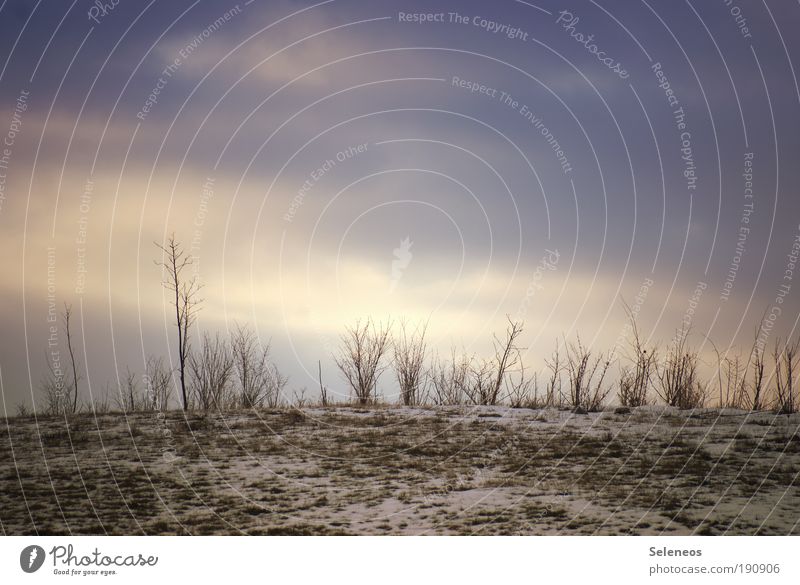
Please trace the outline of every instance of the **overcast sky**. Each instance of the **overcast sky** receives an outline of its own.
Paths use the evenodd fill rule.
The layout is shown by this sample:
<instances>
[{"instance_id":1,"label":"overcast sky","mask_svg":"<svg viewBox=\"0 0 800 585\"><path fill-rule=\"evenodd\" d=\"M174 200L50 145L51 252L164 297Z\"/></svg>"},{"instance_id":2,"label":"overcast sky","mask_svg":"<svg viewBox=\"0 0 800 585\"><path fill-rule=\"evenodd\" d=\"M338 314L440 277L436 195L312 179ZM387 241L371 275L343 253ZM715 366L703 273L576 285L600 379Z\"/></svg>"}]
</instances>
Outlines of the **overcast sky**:
<instances>
[{"instance_id":1,"label":"overcast sky","mask_svg":"<svg viewBox=\"0 0 800 585\"><path fill-rule=\"evenodd\" d=\"M624 330L623 301L636 308L641 331L662 343L684 324L691 325L696 345L748 348L758 327L769 344L796 331L800 277L793 264L800 240L800 95L793 66L800 63L800 4L789 2L574 1L567 12L554 0L482 2L347 1L134 2L126 0L102 10L87 0L70 2L5 0L0 5L0 236L3 276L0 282L0 369L5 408L33 399L53 348L66 352L63 329L49 348L52 308L72 303L85 399L129 368L140 372L147 354L171 355L174 330L153 244L173 232L195 259L194 267L205 288L198 330L224 331L236 322L252 324L290 379L290 391L317 387L317 359L333 391L347 394L330 358L344 325L360 317L430 322L431 343L444 352L452 343L482 354L508 315L525 321L526 361L539 368L561 334L610 350ZM384 395L393 392L387 373Z\"/></svg>"}]
</instances>

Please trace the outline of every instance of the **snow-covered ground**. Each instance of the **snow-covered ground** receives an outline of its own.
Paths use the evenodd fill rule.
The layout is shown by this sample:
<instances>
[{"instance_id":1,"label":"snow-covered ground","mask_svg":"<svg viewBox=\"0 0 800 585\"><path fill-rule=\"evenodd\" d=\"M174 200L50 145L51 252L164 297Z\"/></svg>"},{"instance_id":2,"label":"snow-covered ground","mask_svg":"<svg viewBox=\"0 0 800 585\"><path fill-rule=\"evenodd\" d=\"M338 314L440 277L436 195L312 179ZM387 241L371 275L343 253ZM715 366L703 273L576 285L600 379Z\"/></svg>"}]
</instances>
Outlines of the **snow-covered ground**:
<instances>
[{"instance_id":1,"label":"snow-covered ground","mask_svg":"<svg viewBox=\"0 0 800 585\"><path fill-rule=\"evenodd\" d=\"M212 414L195 413L78 415L66 420L52 417L0 419L0 529L6 534L692 534L800 534L800 417L714 409L689 412L657 407L589 414L496 407L466 408L339 407Z\"/></svg>"}]
</instances>

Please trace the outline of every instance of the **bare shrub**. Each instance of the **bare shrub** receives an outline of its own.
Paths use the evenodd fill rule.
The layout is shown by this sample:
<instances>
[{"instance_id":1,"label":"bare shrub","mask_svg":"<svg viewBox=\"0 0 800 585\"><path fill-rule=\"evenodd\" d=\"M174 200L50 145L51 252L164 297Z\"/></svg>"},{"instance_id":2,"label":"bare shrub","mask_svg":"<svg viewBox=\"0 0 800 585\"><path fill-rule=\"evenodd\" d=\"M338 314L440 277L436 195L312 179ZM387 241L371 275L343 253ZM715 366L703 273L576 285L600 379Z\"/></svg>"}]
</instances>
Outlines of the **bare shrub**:
<instances>
[{"instance_id":1,"label":"bare shrub","mask_svg":"<svg viewBox=\"0 0 800 585\"><path fill-rule=\"evenodd\" d=\"M599 353L594 358L591 350L583 345L579 337L576 342L567 345L566 368L570 393L570 405L574 408L580 408L590 411L600 410L611 389L604 383L611 362L603 353Z\"/></svg>"},{"instance_id":2,"label":"bare shrub","mask_svg":"<svg viewBox=\"0 0 800 585\"><path fill-rule=\"evenodd\" d=\"M798 404L795 380L797 365L797 353L800 348L800 341L780 343L780 340L776 340L773 352L775 388L775 409L781 414L791 414L797 411Z\"/></svg>"},{"instance_id":3,"label":"bare shrub","mask_svg":"<svg viewBox=\"0 0 800 585\"><path fill-rule=\"evenodd\" d=\"M118 387L118 391L115 400L116 405L119 410L126 413L134 412L138 410L142 410L142 403L144 402L139 395L139 388L135 373L131 372L126 366L126 372L124 377Z\"/></svg>"},{"instance_id":4,"label":"bare shrub","mask_svg":"<svg viewBox=\"0 0 800 585\"><path fill-rule=\"evenodd\" d=\"M17 417L24 418L30 416L30 412L27 406L23 403L18 403L15 408L15 416Z\"/></svg>"},{"instance_id":5,"label":"bare shrub","mask_svg":"<svg viewBox=\"0 0 800 585\"><path fill-rule=\"evenodd\" d=\"M556 339L556 347L551 355L550 359L545 360L549 375L546 387L545 401L544 405L548 407L560 406L563 401L562 374L564 371L564 365L561 358L560 351L560 343Z\"/></svg>"},{"instance_id":6,"label":"bare shrub","mask_svg":"<svg viewBox=\"0 0 800 585\"><path fill-rule=\"evenodd\" d=\"M534 409L544 407L544 402L539 398L538 391L537 376L535 372L532 378L528 376L519 351L517 351L517 356L516 360L519 366L514 372L509 372L506 382L506 388L509 405L513 408L529 408Z\"/></svg>"},{"instance_id":7,"label":"bare shrub","mask_svg":"<svg viewBox=\"0 0 800 585\"><path fill-rule=\"evenodd\" d=\"M699 379L698 368L699 359L697 353L690 348L688 340L688 330L682 330L677 333L675 338L669 347L664 361L657 369L658 384L656 390L659 396L667 405L683 409L701 408L706 402L706 389Z\"/></svg>"},{"instance_id":8,"label":"bare shrub","mask_svg":"<svg viewBox=\"0 0 800 585\"><path fill-rule=\"evenodd\" d=\"M747 374L748 366L747 362L743 361L741 356L737 354L732 357L725 358L723 365L724 391L724 396L721 397L720 405L729 408L743 409L747 407L749 400L747 384Z\"/></svg>"},{"instance_id":9,"label":"bare shrub","mask_svg":"<svg viewBox=\"0 0 800 585\"><path fill-rule=\"evenodd\" d=\"M450 405L463 404L465 399L464 390L469 375L470 359L464 355L459 356L454 348L452 348L450 361L442 361L437 357L434 361L429 374L429 378L433 389L432 399L435 405Z\"/></svg>"},{"instance_id":10,"label":"bare shrub","mask_svg":"<svg viewBox=\"0 0 800 585\"><path fill-rule=\"evenodd\" d=\"M757 411L763 409L763 402L765 382L765 371L766 361L764 353L756 339L753 347L752 356L752 369L753 373L750 391L750 398L749 405L752 410Z\"/></svg>"},{"instance_id":11,"label":"bare shrub","mask_svg":"<svg viewBox=\"0 0 800 585\"><path fill-rule=\"evenodd\" d=\"M354 326L347 327L345 333L341 338L343 346L339 355L334 357L336 363L355 395L360 404L369 404L375 400L377 381L386 366L382 363L389 344L389 334L392 323L375 325L368 317L362 324L361 320L357 321Z\"/></svg>"},{"instance_id":12,"label":"bare shrub","mask_svg":"<svg viewBox=\"0 0 800 585\"><path fill-rule=\"evenodd\" d=\"M222 410L228 406L230 399L230 387L234 371L234 363L231 351L227 342L217 334L212 338L208 333L204 333L199 352L192 352L189 356L188 364L191 377L191 385L192 395L198 408L205 410L217 409Z\"/></svg>"},{"instance_id":13,"label":"bare shrub","mask_svg":"<svg viewBox=\"0 0 800 585\"><path fill-rule=\"evenodd\" d=\"M648 390L652 379L655 373L658 361L656 348L648 350L645 343L641 338L633 312L626 306L628 316L631 329L631 338L629 352L626 356L631 365L626 365L621 368L618 398L622 405L628 407L637 407L646 405L648 401Z\"/></svg>"},{"instance_id":14,"label":"bare shrub","mask_svg":"<svg viewBox=\"0 0 800 585\"><path fill-rule=\"evenodd\" d=\"M162 357L149 356L146 361L145 368L145 381L146 393L143 406L145 410L160 411L164 411L168 409L172 393L172 373L165 365Z\"/></svg>"},{"instance_id":15,"label":"bare shrub","mask_svg":"<svg viewBox=\"0 0 800 585\"><path fill-rule=\"evenodd\" d=\"M413 332L407 332L407 325L404 320L400 325L400 332L393 341L394 367L400 390L400 397L403 404L409 406L418 404L422 393L425 380L423 368L426 354L426 346L425 337L428 323L417 326Z\"/></svg>"},{"instance_id":16,"label":"bare shrub","mask_svg":"<svg viewBox=\"0 0 800 585\"><path fill-rule=\"evenodd\" d=\"M507 317L508 321L505 338L501 339L494 335L494 358L490 360L472 358L468 360L469 364L468 373L463 389L467 398L472 404L481 405L496 405L501 398L501 394L510 372L514 371L520 364L520 349L517 345L517 340L523 331L523 326L522 322L516 322Z\"/></svg>"},{"instance_id":17,"label":"bare shrub","mask_svg":"<svg viewBox=\"0 0 800 585\"><path fill-rule=\"evenodd\" d=\"M463 388L464 393L470 404L481 405L488 405L496 403L496 398L493 398L495 387L495 377L494 364L490 361L473 358L468 360L469 366L467 371L468 373L465 384Z\"/></svg>"},{"instance_id":18,"label":"bare shrub","mask_svg":"<svg viewBox=\"0 0 800 585\"><path fill-rule=\"evenodd\" d=\"M106 382L102 392L97 396L92 396L89 408L94 415L106 414L112 411L110 399L111 393L110 383Z\"/></svg>"},{"instance_id":19,"label":"bare shrub","mask_svg":"<svg viewBox=\"0 0 800 585\"><path fill-rule=\"evenodd\" d=\"M43 397L44 405L44 413L48 415L64 415L72 411L72 407L74 402L71 396L71 386L66 380L64 375L56 369L51 361L47 357L48 371L40 383L40 391Z\"/></svg>"},{"instance_id":20,"label":"bare shrub","mask_svg":"<svg viewBox=\"0 0 800 585\"><path fill-rule=\"evenodd\" d=\"M321 406L325 407L329 406L329 400L328 391L327 387L323 384L322 379L321 362L322 361L318 360L318 377L320 389L320 394Z\"/></svg>"},{"instance_id":21,"label":"bare shrub","mask_svg":"<svg viewBox=\"0 0 800 585\"><path fill-rule=\"evenodd\" d=\"M294 399L292 407L297 410L301 410L305 408L307 404L306 393L307 389L304 387L299 390L299 394L296 390L293 393Z\"/></svg>"},{"instance_id":22,"label":"bare shrub","mask_svg":"<svg viewBox=\"0 0 800 585\"><path fill-rule=\"evenodd\" d=\"M238 393L238 401L243 408L253 408L262 406L272 389L270 382L271 372L269 358L270 348L269 344L262 346L254 332L248 326L241 326L237 324L231 336L231 348Z\"/></svg>"},{"instance_id":23,"label":"bare shrub","mask_svg":"<svg viewBox=\"0 0 800 585\"><path fill-rule=\"evenodd\" d=\"M277 408L281 403L285 388L288 382L288 376L283 375L275 364L271 363L268 368L268 373L265 379L265 389L262 402L261 404L269 408Z\"/></svg>"}]
</instances>

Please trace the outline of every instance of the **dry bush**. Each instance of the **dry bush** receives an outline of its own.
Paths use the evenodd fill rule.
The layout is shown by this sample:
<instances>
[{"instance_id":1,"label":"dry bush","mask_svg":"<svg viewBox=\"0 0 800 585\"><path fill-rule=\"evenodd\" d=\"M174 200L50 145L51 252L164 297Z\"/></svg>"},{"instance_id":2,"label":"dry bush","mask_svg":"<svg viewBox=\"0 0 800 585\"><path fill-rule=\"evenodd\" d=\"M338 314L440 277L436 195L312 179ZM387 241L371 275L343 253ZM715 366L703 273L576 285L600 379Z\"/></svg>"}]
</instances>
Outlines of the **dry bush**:
<instances>
[{"instance_id":1,"label":"dry bush","mask_svg":"<svg viewBox=\"0 0 800 585\"><path fill-rule=\"evenodd\" d=\"M568 378L570 406L591 411L599 410L610 392L610 387L606 386L605 381L611 361L602 352L593 357L592 351L583 345L579 337L576 342L567 345L566 363L565 370Z\"/></svg>"},{"instance_id":2,"label":"dry bush","mask_svg":"<svg viewBox=\"0 0 800 585\"><path fill-rule=\"evenodd\" d=\"M71 393L72 385L67 381L65 376L57 372L50 360L46 358L48 365L48 371L44 378L40 381L40 391L43 397L44 407L44 413L48 415L63 415L72 412L74 401Z\"/></svg>"},{"instance_id":3,"label":"dry bush","mask_svg":"<svg viewBox=\"0 0 800 585\"><path fill-rule=\"evenodd\" d=\"M424 369L424 364L426 353L426 346L425 337L427 329L427 323L420 325L410 334L407 330L407 324L403 321L400 326L400 333L393 341L394 367L400 390L400 397L403 404L409 406L418 404L423 393L425 380Z\"/></svg>"},{"instance_id":4,"label":"dry bush","mask_svg":"<svg viewBox=\"0 0 800 585\"><path fill-rule=\"evenodd\" d=\"M564 366L560 352L560 343L556 339L556 347L551 355L550 359L545 360L549 375L546 387L546 392L544 402L545 407L552 407L561 406L563 402L562 374L564 371Z\"/></svg>"},{"instance_id":5,"label":"dry bush","mask_svg":"<svg viewBox=\"0 0 800 585\"><path fill-rule=\"evenodd\" d=\"M452 348L450 361L442 361L436 358L429 373L429 378L433 389L432 398L435 405L450 405L463 404L465 396L464 389L468 378L471 360L463 355L457 357L456 348Z\"/></svg>"},{"instance_id":6,"label":"dry bush","mask_svg":"<svg viewBox=\"0 0 800 585\"><path fill-rule=\"evenodd\" d=\"M706 389L699 379L698 368L699 359L697 353L689 347L688 336L688 331L684 330L678 332L668 350L664 361L657 369L658 382L656 390L661 399L669 406L685 409L701 408L706 402Z\"/></svg>"},{"instance_id":7,"label":"dry bush","mask_svg":"<svg viewBox=\"0 0 800 585\"><path fill-rule=\"evenodd\" d=\"M754 345L752 355L752 369L753 373L750 391L749 406L752 410L757 411L762 409L763 405L765 381L765 371L766 361L764 353L757 341Z\"/></svg>"},{"instance_id":8,"label":"dry bush","mask_svg":"<svg viewBox=\"0 0 800 585\"><path fill-rule=\"evenodd\" d=\"M472 358L469 362L468 375L463 389L468 402L475 405L490 405L496 403L496 397L494 397L495 387L495 376L494 365L491 361Z\"/></svg>"},{"instance_id":9,"label":"dry bush","mask_svg":"<svg viewBox=\"0 0 800 585\"><path fill-rule=\"evenodd\" d=\"M658 360L656 347L648 351L645 343L641 338L633 312L626 306L627 312L632 333L630 344L629 353L626 357L631 364L622 367L620 373L620 382L617 396L622 405L628 407L637 407L646 405L648 401L648 392L651 382L656 370Z\"/></svg>"},{"instance_id":10,"label":"dry bush","mask_svg":"<svg viewBox=\"0 0 800 585\"><path fill-rule=\"evenodd\" d=\"M536 409L541 408L545 405L538 394L537 376L535 372L532 378L528 376L519 351L516 360L519 366L514 372L509 372L506 381L506 391L509 404L512 408L527 408Z\"/></svg>"},{"instance_id":11,"label":"dry bush","mask_svg":"<svg viewBox=\"0 0 800 585\"><path fill-rule=\"evenodd\" d=\"M135 373L126 368L126 372L125 376L119 385L117 394L115 400L118 410L128 413L142 410L142 404L143 400L140 398L138 384Z\"/></svg>"},{"instance_id":12,"label":"dry bush","mask_svg":"<svg viewBox=\"0 0 800 585\"><path fill-rule=\"evenodd\" d=\"M234 365L233 356L228 343L217 334L213 338L205 332L201 344L200 351L190 353L188 361L192 394L196 406L203 410L223 410L231 403L230 388L234 372Z\"/></svg>"},{"instance_id":13,"label":"dry bush","mask_svg":"<svg viewBox=\"0 0 800 585\"><path fill-rule=\"evenodd\" d=\"M530 383L524 376L524 369L522 373L522 381L518 378L511 383L508 376L513 372L520 372L520 350L516 342L523 329L522 323L509 319L505 339L494 338L495 355L493 359L481 359L463 354L458 357L454 348L451 353L451 360L447 362L435 360L429 375L433 389L433 399L436 404L461 404L465 402L477 405L496 405L503 398L502 393L505 387L506 394L513 390L518 395L529 389ZM508 387L508 383L515 384L516 388Z\"/></svg>"},{"instance_id":14,"label":"dry bush","mask_svg":"<svg viewBox=\"0 0 800 585\"><path fill-rule=\"evenodd\" d=\"M797 353L800 348L800 341L782 343L777 339L773 352L775 388L775 408L778 413L789 414L797 412L798 404L796 385Z\"/></svg>"},{"instance_id":15,"label":"dry bush","mask_svg":"<svg viewBox=\"0 0 800 585\"><path fill-rule=\"evenodd\" d=\"M255 408L263 405L271 395L274 390L270 380L272 372L269 360L270 344L262 346L254 332L249 327L237 325L231 336L231 349L239 404L245 408Z\"/></svg>"},{"instance_id":16,"label":"dry bush","mask_svg":"<svg viewBox=\"0 0 800 585\"><path fill-rule=\"evenodd\" d=\"M336 363L355 395L360 404L368 404L375 401L377 382L384 369L383 358L388 348L391 323L375 325L368 317L363 323L359 320L352 326L347 327L345 333L341 338L343 346L339 355L334 357Z\"/></svg>"},{"instance_id":17,"label":"dry bush","mask_svg":"<svg viewBox=\"0 0 800 585\"><path fill-rule=\"evenodd\" d=\"M510 372L517 368L521 367L521 356L520 349L517 344L517 340L523 331L523 323L514 321L507 317L508 322L505 339L502 340L494 335L495 360L491 365L491 375L493 379L486 393L480 394L481 404L496 405L500 397L500 393Z\"/></svg>"},{"instance_id":18,"label":"dry bush","mask_svg":"<svg viewBox=\"0 0 800 585\"><path fill-rule=\"evenodd\" d=\"M89 405L88 405L91 412L95 415L107 414L112 411L110 399L111 393L110 383L106 382L102 391L99 396L93 396Z\"/></svg>"},{"instance_id":19,"label":"dry bush","mask_svg":"<svg viewBox=\"0 0 800 585\"><path fill-rule=\"evenodd\" d=\"M720 406L728 408L746 409L750 402L747 384L748 363L742 360L741 356L737 354L732 357L726 357L723 362L722 367L722 376L724 383L721 387L720 402Z\"/></svg>"},{"instance_id":20,"label":"dry bush","mask_svg":"<svg viewBox=\"0 0 800 585\"><path fill-rule=\"evenodd\" d=\"M146 393L143 407L147 410L156 411L164 411L168 410L172 392L172 373L164 364L162 357L149 356L146 361L145 368L145 383Z\"/></svg>"},{"instance_id":21,"label":"dry bush","mask_svg":"<svg viewBox=\"0 0 800 585\"><path fill-rule=\"evenodd\" d=\"M261 405L270 408L277 408L282 402L285 388L288 382L288 376L282 375L275 363L270 363L268 369L265 379L265 388Z\"/></svg>"}]
</instances>

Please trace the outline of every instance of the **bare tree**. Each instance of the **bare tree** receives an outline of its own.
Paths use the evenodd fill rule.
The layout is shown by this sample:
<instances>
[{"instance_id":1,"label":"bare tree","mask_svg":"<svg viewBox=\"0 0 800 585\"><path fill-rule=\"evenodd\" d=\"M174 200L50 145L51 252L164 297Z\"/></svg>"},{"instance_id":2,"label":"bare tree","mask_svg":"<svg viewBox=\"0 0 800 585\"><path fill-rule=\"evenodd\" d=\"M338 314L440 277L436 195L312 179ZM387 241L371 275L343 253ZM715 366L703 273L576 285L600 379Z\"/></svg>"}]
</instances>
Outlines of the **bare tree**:
<instances>
[{"instance_id":1,"label":"bare tree","mask_svg":"<svg viewBox=\"0 0 800 585\"><path fill-rule=\"evenodd\" d=\"M374 400L378 378L386 367L381 363L388 347L391 322L385 326L381 324L375 325L369 317L363 323L359 320L355 325L346 328L346 332L341 338L343 346L339 356L334 357L335 361L354 393L360 404L368 404Z\"/></svg>"},{"instance_id":2,"label":"bare tree","mask_svg":"<svg viewBox=\"0 0 800 585\"><path fill-rule=\"evenodd\" d=\"M773 353L774 365L776 410L783 414L791 414L797 411L797 401L795 380L797 364L797 354L800 347L800 341L780 343L780 340L776 340Z\"/></svg>"},{"instance_id":3,"label":"bare tree","mask_svg":"<svg viewBox=\"0 0 800 585\"><path fill-rule=\"evenodd\" d=\"M165 245L154 243L163 253L161 262L155 263L162 268L165 277L161 284L172 294L178 335L178 370L184 411L188 408L188 399L186 379L186 367L190 352L190 344L189 333L200 307L199 293L201 286L194 275L188 278L185 272L192 264L192 258L185 253L181 245L172 234Z\"/></svg>"},{"instance_id":4,"label":"bare tree","mask_svg":"<svg viewBox=\"0 0 800 585\"><path fill-rule=\"evenodd\" d=\"M573 408L591 411L600 409L607 396L610 392L610 388L605 385L605 380L611 361L603 353L597 354L594 358L591 350L582 344L579 337L576 342L567 345L566 368L570 389L570 403Z\"/></svg>"},{"instance_id":5,"label":"bare tree","mask_svg":"<svg viewBox=\"0 0 800 585\"><path fill-rule=\"evenodd\" d=\"M658 394L667 405L683 409L690 409L702 407L705 403L706 397L706 390L699 378L697 353L689 347L688 338L689 330L681 330L677 334L667 351L664 363L657 368L658 385L656 389Z\"/></svg>"},{"instance_id":6,"label":"bare tree","mask_svg":"<svg viewBox=\"0 0 800 585\"><path fill-rule=\"evenodd\" d=\"M70 321L72 309L71 305L64 304L63 319L67 340L68 349L70 356L73 376L72 381L72 411L73 413L77 412L78 406L78 386L80 378L78 373L74 354L71 341L71 336Z\"/></svg>"},{"instance_id":7,"label":"bare tree","mask_svg":"<svg viewBox=\"0 0 800 585\"><path fill-rule=\"evenodd\" d=\"M393 340L394 360L394 367L399 386L402 403L407 406L416 405L419 400L424 382L424 374L423 370L426 353L425 337L427 329L427 323L420 325L412 332L408 333L406 321L402 321L400 327L400 334Z\"/></svg>"},{"instance_id":8,"label":"bare tree","mask_svg":"<svg viewBox=\"0 0 800 585\"><path fill-rule=\"evenodd\" d=\"M164 366L162 357L149 356L146 361L145 385L147 390L146 403L145 407L150 410L159 411L164 411L168 409L172 390L172 372Z\"/></svg>"}]
</instances>

